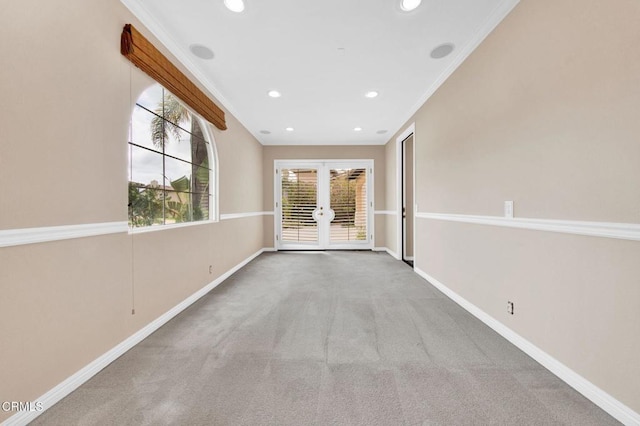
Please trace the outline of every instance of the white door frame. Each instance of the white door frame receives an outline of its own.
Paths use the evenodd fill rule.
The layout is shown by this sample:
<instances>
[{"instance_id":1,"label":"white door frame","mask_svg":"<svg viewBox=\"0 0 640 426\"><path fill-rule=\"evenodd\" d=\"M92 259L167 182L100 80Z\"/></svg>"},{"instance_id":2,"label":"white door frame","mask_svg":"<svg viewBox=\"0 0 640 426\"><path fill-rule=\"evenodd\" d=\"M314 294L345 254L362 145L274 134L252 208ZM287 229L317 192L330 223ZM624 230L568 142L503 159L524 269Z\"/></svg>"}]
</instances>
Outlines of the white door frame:
<instances>
[{"instance_id":1,"label":"white door frame","mask_svg":"<svg viewBox=\"0 0 640 426\"><path fill-rule=\"evenodd\" d=\"M415 243L415 226L417 206L415 197L416 181L416 166L415 150L416 144L415 123L411 123L396 139L396 174L397 186L396 191L397 197L397 224L396 228L397 242L396 259L402 260L404 252L403 224L403 216L402 212L404 195L403 193L404 187L403 183L404 177L403 152L403 143L409 136L413 135L413 201L413 205L409 206L413 211L413 257L416 258Z\"/></svg>"},{"instance_id":2,"label":"white door frame","mask_svg":"<svg viewBox=\"0 0 640 426\"><path fill-rule=\"evenodd\" d=\"M274 246L277 251L285 249L294 250L355 249L373 249L375 239L374 206L374 161L370 159L323 159L315 160L306 159L302 160L274 160ZM318 245L298 244L288 244L284 247L280 237L282 233L281 179L279 171L283 168L318 168L318 199L330 200L329 189L329 179L328 172L330 168L366 168L368 174L366 183L367 199L367 239L363 242L351 242L342 244L329 242L330 236L328 227L318 226Z\"/></svg>"}]
</instances>

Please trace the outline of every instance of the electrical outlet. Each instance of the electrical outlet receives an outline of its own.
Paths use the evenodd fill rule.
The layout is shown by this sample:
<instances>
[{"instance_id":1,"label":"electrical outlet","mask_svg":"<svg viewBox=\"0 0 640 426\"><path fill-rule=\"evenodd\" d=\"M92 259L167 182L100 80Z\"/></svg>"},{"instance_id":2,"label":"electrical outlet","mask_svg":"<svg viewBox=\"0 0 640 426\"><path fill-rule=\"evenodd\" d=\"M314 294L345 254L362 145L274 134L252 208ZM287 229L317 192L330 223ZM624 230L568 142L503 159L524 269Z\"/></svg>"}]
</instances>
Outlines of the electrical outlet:
<instances>
[{"instance_id":1,"label":"electrical outlet","mask_svg":"<svg viewBox=\"0 0 640 426\"><path fill-rule=\"evenodd\" d=\"M214 265L209 265L209 274L212 274L213 266Z\"/></svg>"},{"instance_id":2,"label":"electrical outlet","mask_svg":"<svg viewBox=\"0 0 640 426\"><path fill-rule=\"evenodd\" d=\"M512 315L514 314L514 303L510 301L508 301L507 304L507 312Z\"/></svg>"}]
</instances>

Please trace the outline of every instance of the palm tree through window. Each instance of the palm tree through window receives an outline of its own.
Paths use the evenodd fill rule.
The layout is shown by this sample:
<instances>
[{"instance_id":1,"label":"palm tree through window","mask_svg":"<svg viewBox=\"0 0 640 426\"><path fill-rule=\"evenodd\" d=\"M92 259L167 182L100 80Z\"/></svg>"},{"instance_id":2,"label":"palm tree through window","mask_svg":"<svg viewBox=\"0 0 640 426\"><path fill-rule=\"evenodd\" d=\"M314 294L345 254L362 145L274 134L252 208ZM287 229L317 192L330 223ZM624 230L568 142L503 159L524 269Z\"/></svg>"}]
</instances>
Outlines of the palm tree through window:
<instances>
[{"instance_id":1,"label":"palm tree through window","mask_svg":"<svg viewBox=\"0 0 640 426\"><path fill-rule=\"evenodd\" d=\"M160 86L155 85L145 91L138 100L133 111L129 135L129 223L131 227L142 227L208 220L211 218L212 187L211 182L212 171L209 153L212 151L199 118L191 112L173 95Z\"/></svg>"}]
</instances>

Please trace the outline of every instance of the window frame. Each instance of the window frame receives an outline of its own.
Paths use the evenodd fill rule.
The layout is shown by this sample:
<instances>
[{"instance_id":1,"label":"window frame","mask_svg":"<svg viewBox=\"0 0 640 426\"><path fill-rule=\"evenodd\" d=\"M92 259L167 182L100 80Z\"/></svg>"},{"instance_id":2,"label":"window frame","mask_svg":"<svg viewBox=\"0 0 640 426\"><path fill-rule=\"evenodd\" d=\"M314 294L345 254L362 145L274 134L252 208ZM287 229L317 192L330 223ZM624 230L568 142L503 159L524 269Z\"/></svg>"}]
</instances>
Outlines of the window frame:
<instances>
[{"instance_id":1,"label":"window frame","mask_svg":"<svg viewBox=\"0 0 640 426\"><path fill-rule=\"evenodd\" d=\"M160 83L155 82L142 90L131 107L130 118L127 141L127 151L129 152L132 142L132 118L137 105L146 110L147 108L138 103L139 98L147 91L155 86L159 87L176 98L180 103L191 115L191 120L196 120L202 131L206 146L209 165L209 210L208 219L203 220L175 223L168 224L164 223L138 227L134 227L128 224L128 234L134 234L152 232L209 224L219 222L219 185L218 172L219 168L217 150L211 124L175 95L161 85ZM127 170L132 170L131 157L128 153ZM129 222L130 216L130 212L127 207L127 222ZM129 175L127 178L127 186L131 183ZM165 161L166 153L160 153ZM168 121L163 116L162 119Z\"/></svg>"}]
</instances>

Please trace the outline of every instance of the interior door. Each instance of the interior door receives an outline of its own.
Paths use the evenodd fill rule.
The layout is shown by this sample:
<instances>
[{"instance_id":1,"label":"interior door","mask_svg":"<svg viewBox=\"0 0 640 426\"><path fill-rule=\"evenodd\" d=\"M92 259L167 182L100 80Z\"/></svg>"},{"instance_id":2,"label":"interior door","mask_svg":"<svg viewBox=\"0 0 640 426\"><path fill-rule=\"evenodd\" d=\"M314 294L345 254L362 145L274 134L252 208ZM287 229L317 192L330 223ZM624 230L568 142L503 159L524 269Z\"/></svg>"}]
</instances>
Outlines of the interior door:
<instances>
[{"instance_id":1,"label":"interior door","mask_svg":"<svg viewBox=\"0 0 640 426\"><path fill-rule=\"evenodd\" d=\"M329 161L315 162L301 160L297 161L275 161L276 180L275 215L276 248L282 250L347 249L369 249L373 247L373 236L372 229L373 213L372 186L373 164L372 160Z\"/></svg>"},{"instance_id":2,"label":"interior door","mask_svg":"<svg viewBox=\"0 0 640 426\"><path fill-rule=\"evenodd\" d=\"M413 267L414 257L414 186L414 138L412 133L409 137L402 141L402 260Z\"/></svg>"}]
</instances>

